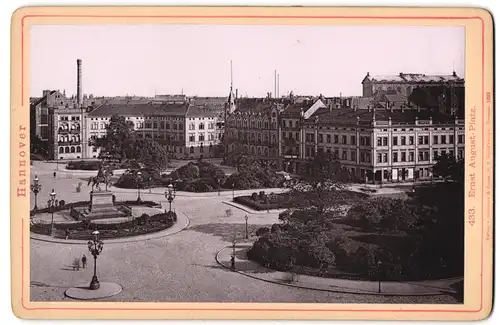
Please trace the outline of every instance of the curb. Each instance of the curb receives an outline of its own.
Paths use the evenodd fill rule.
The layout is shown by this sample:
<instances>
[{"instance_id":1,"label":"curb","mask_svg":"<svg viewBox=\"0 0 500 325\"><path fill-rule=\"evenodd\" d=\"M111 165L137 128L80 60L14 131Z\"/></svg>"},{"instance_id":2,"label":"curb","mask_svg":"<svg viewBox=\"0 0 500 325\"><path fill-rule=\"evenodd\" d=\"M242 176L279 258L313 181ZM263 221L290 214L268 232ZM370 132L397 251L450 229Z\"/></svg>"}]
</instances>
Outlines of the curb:
<instances>
[{"instance_id":1,"label":"curb","mask_svg":"<svg viewBox=\"0 0 500 325\"><path fill-rule=\"evenodd\" d=\"M252 275L242 271L234 270L224 264L220 261L219 256L224 249L231 249L228 247L224 247L216 253L215 258L216 262L223 267L234 272L251 278L269 283L272 283L285 286L298 288L303 289L313 290L325 292L342 293L355 294L362 295L385 296L405 296L409 297L414 296L437 296L449 294L456 292L449 290L445 289L436 292L422 293L406 294L408 293L390 293L367 291L351 289L327 289L317 288L294 284L275 281L266 279ZM358 282L374 282L372 281L365 281L361 280ZM274 271L276 270L269 269L269 271Z\"/></svg>"},{"instance_id":2,"label":"curb","mask_svg":"<svg viewBox=\"0 0 500 325\"><path fill-rule=\"evenodd\" d=\"M104 243L109 244L129 243L134 242L145 241L153 239L157 239L169 236L180 232L188 228L190 224L190 220L184 212L179 212L184 216L183 220L184 224L180 228L175 230L176 231L169 232L175 225L162 231L154 233L142 235L134 236L127 238L124 237L115 239L107 239L103 240ZM53 238L49 236L34 234L30 232L30 239L39 241L62 244L75 245L87 245L88 240L69 240ZM180 217L175 224L180 224Z\"/></svg>"},{"instance_id":3,"label":"curb","mask_svg":"<svg viewBox=\"0 0 500 325\"><path fill-rule=\"evenodd\" d=\"M279 213L286 210L287 209L270 209L268 213L267 210L263 211L254 210L243 205L229 201L222 201L224 204L237 208L246 212L250 214L262 215L266 215L272 213Z\"/></svg>"}]
</instances>

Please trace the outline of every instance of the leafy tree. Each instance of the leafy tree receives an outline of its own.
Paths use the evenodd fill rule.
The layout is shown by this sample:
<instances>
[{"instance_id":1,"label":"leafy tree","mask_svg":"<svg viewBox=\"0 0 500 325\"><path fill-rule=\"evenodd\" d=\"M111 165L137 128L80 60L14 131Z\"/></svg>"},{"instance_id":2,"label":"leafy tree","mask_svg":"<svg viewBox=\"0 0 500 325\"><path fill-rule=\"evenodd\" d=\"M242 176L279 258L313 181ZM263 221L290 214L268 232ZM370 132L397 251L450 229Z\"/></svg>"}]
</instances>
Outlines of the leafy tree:
<instances>
[{"instance_id":1,"label":"leafy tree","mask_svg":"<svg viewBox=\"0 0 500 325\"><path fill-rule=\"evenodd\" d=\"M40 137L38 135L34 134L32 134L30 140L30 153L32 154L41 155L45 157L49 156L48 155L48 141L42 141Z\"/></svg>"},{"instance_id":2,"label":"leafy tree","mask_svg":"<svg viewBox=\"0 0 500 325\"><path fill-rule=\"evenodd\" d=\"M150 139L139 139L134 141L130 153L131 158L137 162L142 165L147 169L153 171L154 175L160 172L166 168L168 161L168 156L165 148L155 141Z\"/></svg>"},{"instance_id":3,"label":"leafy tree","mask_svg":"<svg viewBox=\"0 0 500 325\"><path fill-rule=\"evenodd\" d=\"M320 152L302 168L298 178L291 181L288 186L291 194L294 199L298 201L306 201L314 208L319 215L323 215L327 212L331 210L339 207L343 200L340 192L345 189L346 175L342 169L339 162L334 157L331 153L324 153Z\"/></svg>"},{"instance_id":4,"label":"leafy tree","mask_svg":"<svg viewBox=\"0 0 500 325\"><path fill-rule=\"evenodd\" d=\"M117 159L121 162L124 158L132 158L134 145L135 134L132 122L126 120L123 116L114 115L110 118L110 122L106 128L106 135L101 138L92 139L89 144L96 148L100 148L100 158L108 158Z\"/></svg>"},{"instance_id":5,"label":"leafy tree","mask_svg":"<svg viewBox=\"0 0 500 325\"><path fill-rule=\"evenodd\" d=\"M456 159L452 154L448 153L438 157L437 163L433 166L433 172L435 176L441 176L447 181L451 180L460 183L464 183L464 161L462 158Z\"/></svg>"}]
</instances>

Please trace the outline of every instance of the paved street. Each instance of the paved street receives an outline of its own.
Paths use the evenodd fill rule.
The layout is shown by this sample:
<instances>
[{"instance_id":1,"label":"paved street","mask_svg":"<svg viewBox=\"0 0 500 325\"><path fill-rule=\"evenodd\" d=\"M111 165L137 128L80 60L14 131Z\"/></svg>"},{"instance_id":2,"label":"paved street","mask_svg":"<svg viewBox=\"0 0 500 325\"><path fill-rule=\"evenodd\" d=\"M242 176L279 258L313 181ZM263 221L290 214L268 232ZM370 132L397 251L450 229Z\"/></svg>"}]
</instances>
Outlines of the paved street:
<instances>
[{"instance_id":1,"label":"paved street","mask_svg":"<svg viewBox=\"0 0 500 325\"><path fill-rule=\"evenodd\" d=\"M124 290L116 296L104 299L110 301L187 302L313 302L336 303L457 303L451 296L390 297L328 292L289 287L252 278L230 271L216 263L215 254L230 243L235 232L240 241L244 241L245 225L244 217L247 213L250 233L261 225L270 225L278 221L278 212L251 214L222 202L231 198L232 191L220 195L215 194L203 196L178 195L173 204L174 209L187 215L190 220L189 227L177 233L161 238L135 242L113 244L104 242L104 250L98 260L99 281L119 283ZM88 268L73 272L71 265L74 258L79 257L84 253L89 257L86 245L69 245L32 240L30 261L31 279L31 299L35 301L46 300L70 300L64 296L65 290L70 287L83 284L91 281L93 261L89 261ZM38 207L44 207L52 187L58 194L58 199L63 199L67 202L88 200L90 188L83 184L81 193L75 192L78 181L84 183L77 174L59 173L54 180L49 164L37 162L32 168L31 177L37 174L43 187L38 199ZM164 208L168 206L160 189L150 194L148 190L142 190L141 197L145 200L161 201ZM115 192L118 200L131 200L137 197L136 191L120 191ZM32 207L35 201L31 196Z\"/></svg>"}]
</instances>

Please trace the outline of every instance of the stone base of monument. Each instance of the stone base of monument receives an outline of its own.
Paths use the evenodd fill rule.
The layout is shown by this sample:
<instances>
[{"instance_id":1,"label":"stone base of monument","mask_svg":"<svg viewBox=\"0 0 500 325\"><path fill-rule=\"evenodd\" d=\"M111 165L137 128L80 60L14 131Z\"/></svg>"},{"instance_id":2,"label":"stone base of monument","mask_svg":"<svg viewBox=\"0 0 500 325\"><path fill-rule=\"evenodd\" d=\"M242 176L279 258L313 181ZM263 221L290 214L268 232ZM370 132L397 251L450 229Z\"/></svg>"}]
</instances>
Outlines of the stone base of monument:
<instances>
[{"instance_id":1,"label":"stone base of monument","mask_svg":"<svg viewBox=\"0 0 500 325\"><path fill-rule=\"evenodd\" d=\"M86 220L104 219L117 218L122 218L127 217L131 215L130 209L124 206L115 206L113 203L113 193L109 191L101 191L97 192L90 192L90 203L89 207L80 207L72 208L70 214L73 218L79 221Z\"/></svg>"},{"instance_id":2,"label":"stone base of monument","mask_svg":"<svg viewBox=\"0 0 500 325\"><path fill-rule=\"evenodd\" d=\"M91 290L88 283L80 286L70 288L66 290L65 295L71 298L81 300L92 300L105 298L113 296L118 294L122 291L122 287L116 283L104 282L100 282L100 285L99 289Z\"/></svg>"}]
</instances>

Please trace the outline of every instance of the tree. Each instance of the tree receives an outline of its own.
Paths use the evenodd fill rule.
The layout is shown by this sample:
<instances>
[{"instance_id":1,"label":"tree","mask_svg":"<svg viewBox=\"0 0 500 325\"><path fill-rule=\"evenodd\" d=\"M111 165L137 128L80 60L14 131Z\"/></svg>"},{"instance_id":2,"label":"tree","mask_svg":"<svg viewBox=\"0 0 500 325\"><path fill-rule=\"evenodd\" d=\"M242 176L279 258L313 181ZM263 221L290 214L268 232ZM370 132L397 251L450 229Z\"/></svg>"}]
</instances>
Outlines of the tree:
<instances>
[{"instance_id":1,"label":"tree","mask_svg":"<svg viewBox=\"0 0 500 325\"><path fill-rule=\"evenodd\" d=\"M304 201L308 202L312 208L314 208L319 215L323 215L327 212L338 207L343 203L340 194L345 187L346 179L339 162L331 153L327 153L319 152L313 159L308 161L300 171L299 177L289 182L290 193L295 200Z\"/></svg>"},{"instance_id":2,"label":"tree","mask_svg":"<svg viewBox=\"0 0 500 325\"><path fill-rule=\"evenodd\" d=\"M122 116L114 115L110 118L110 122L106 128L106 135L101 138L92 139L89 144L96 148L100 148L100 158L107 158L118 159L121 163L122 159L132 158L133 154L134 143L135 135L133 123L127 120Z\"/></svg>"},{"instance_id":3,"label":"tree","mask_svg":"<svg viewBox=\"0 0 500 325\"><path fill-rule=\"evenodd\" d=\"M456 159L452 154L448 153L438 157L437 163L433 166L433 172L435 176L441 176L447 181L451 180L460 183L464 183L464 161L462 158Z\"/></svg>"},{"instance_id":4,"label":"tree","mask_svg":"<svg viewBox=\"0 0 500 325\"><path fill-rule=\"evenodd\" d=\"M39 136L35 134L36 135L31 135L30 142L30 154L41 155L47 158L48 154L48 141L42 141L42 140Z\"/></svg>"},{"instance_id":5,"label":"tree","mask_svg":"<svg viewBox=\"0 0 500 325\"><path fill-rule=\"evenodd\" d=\"M168 161L168 156L165 148L155 141L150 139L140 139L133 142L132 149L130 153L130 158L142 165L147 169L152 171L155 173L159 173L167 167Z\"/></svg>"}]
</instances>

